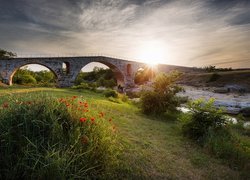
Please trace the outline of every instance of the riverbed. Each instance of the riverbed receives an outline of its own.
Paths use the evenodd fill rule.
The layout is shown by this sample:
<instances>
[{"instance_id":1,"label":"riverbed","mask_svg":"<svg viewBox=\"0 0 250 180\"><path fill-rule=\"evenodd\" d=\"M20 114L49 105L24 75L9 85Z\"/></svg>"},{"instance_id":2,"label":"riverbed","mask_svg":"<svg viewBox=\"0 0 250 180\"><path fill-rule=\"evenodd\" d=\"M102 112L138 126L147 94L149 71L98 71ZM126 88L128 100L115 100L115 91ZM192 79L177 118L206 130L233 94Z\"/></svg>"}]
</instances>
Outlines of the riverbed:
<instances>
[{"instance_id":1,"label":"riverbed","mask_svg":"<svg viewBox=\"0 0 250 180\"><path fill-rule=\"evenodd\" d=\"M187 97L192 100L198 99L203 98L201 99L209 100L210 98L214 98L215 102L214 101L215 106L220 107L222 107L226 109L227 113L232 114L238 114L242 108L250 107L250 93L241 94L237 93L216 93L211 90L213 89L205 88L201 88L189 86L184 86L182 87L186 90L183 92L178 93L178 96L185 97Z\"/></svg>"}]
</instances>

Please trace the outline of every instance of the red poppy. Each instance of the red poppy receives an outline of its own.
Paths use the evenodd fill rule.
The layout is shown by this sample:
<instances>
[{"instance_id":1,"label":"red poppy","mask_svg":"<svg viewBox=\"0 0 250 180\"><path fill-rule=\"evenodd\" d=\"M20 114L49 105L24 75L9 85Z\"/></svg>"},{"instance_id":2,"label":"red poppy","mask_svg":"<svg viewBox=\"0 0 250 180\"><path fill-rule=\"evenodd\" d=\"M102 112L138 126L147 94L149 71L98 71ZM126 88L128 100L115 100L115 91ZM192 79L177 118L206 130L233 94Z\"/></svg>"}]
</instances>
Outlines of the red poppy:
<instances>
[{"instance_id":1,"label":"red poppy","mask_svg":"<svg viewBox=\"0 0 250 180\"><path fill-rule=\"evenodd\" d=\"M86 107L88 107L88 103L84 103L84 107L88 108Z\"/></svg>"},{"instance_id":2,"label":"red poppy","mask_svg":"<svg viewBox=\"0 0 250 180\"><path fill-rule=\"evenodd\" d=\"M87 118L80 118L80 122L86 122L87 120Z\"/></svg>"},{"instance_id":3,"label":"red poppy","mask_svg":"<svg viewBox=\"0 0 250 180\"><path fill-rule=\"evenodd\" d=\"M76 99L78 97L76 96L72 96L72 99Z\"/></svg>"},{"instance_id":4,"label":"red poppy","mask_svg":"<svg viewBox=\"0 0 250 180\"><path fill-rule=\"evenodd\" d=\"M95 120L94 116L93 118L92 116L90 120L93 122Z\"/></svg>"}]
</instances>

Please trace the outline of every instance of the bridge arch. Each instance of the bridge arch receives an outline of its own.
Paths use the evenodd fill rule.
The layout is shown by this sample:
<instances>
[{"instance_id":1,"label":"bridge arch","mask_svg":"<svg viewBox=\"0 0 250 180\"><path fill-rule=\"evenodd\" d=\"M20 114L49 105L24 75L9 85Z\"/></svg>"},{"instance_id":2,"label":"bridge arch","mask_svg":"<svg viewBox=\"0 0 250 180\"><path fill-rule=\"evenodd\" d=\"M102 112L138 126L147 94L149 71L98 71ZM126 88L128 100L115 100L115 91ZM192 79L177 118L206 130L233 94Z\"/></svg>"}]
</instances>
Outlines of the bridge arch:
<instances>
[{"instance_id":1,"label":"bridge arch","mask_svg":"<svg viewBox=\"0 0 250 180\"><path fill-rule=\"evenodd\" d=\"M54 75L56 80L57 81L60 75L56 73L56 70L52 68L48 65L46 63L38 62L23 62L25 63L21 63L15 66L10 72L8 79L8 83L9 85L13 85L13 78L18 69L19 69L25 66L30 65L39 65L45 67L51 71Z\"/></svg>"},{"instance_id":2,"label":"bridge arch","mask_svg":"<svg viewBox=\"0 0 250 180\"><path fill-rule=\"evenodd\" d=\"M77 76L80 74L82 69L88 65L92 63L99 63L104 65L108 67L114 74L115 78L117 82L117 84L124 85L125 81L125 75L122 71L121 69L120 69L115 65L109 62L105 61L101 61L95 60L97 61L90 61L84 64L82 64L80 70L78 71L76 76L75 79L76 81Z\"/></svg>"}]
</instances>

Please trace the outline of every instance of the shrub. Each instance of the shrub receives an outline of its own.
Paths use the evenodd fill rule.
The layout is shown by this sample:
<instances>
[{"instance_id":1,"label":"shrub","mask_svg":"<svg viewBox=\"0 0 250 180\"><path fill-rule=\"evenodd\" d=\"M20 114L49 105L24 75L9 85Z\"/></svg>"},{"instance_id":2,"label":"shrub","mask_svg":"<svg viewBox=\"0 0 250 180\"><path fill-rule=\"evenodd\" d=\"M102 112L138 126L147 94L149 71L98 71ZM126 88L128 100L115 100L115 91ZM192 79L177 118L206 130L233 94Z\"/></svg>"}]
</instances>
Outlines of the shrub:
<instances>
[{"instance_id":1,"label":"shrub","mask_svg":"<svg viewBox=\"0 0 250 180\"><path fill-rule=\"evenodd\" d=\"M104 91L105 98L106 97L110 97L117 98L118 97L118 93L114 90L108 90Z\"/></svg>"},{"instance_id":2,"label":"shrub","mask_svg":"<svg viewBox=\"0 0 250 180\"><path fill-rule=\"evenodd\" d=\"M32 101L30 97L26 99L16 99L11 102L6 102L0 106L0 137L1 141L0 148L0 179L44 179L48 178L53 179L64 179L87 178L96 177L97 174L106 172L105 170L111 168L115 160L118 151L116 147L114 128L110 121L106 120L103 112L99 114L91 113L86 113L89 107L87 102L82 99L75 97L57 100L50 97L35 97L36 101Z\"/></svg>"},{"instance_id":3,"label":"shrub","mask_svg":"<svg viewBox=\"0 0 250 180\"><path fill-rule=\"evenodd\" d=\"M231 129L226 116L224 116L223 111L219 109L219 111L213 104L214 100L212 99L206 103L202 100L192 101L194 102L189 103L189 108L191 109L191 113L187 115L183 116L182 120L184 124L183 123L182 129L184 134L196 142L201 145L217 157L227 159L230 165L233 165L238 167L245 168L250 157L249 154L249 150L244 146L239 138L233 134Z\"/></svg>"},{"instance_id":4,"label":"shrub","mask_svg":"<svg viewBox=\"0 0 250 180\"><path fill-rule=\"evenodd\" d=\"M193 101L188 104L190 109L192 113L190 117L190 121L189 121L183 126L183 130L186 135L192 139L202 144L205 142L210 130L213 129L222 129L225 125L227 120L225 116L223 116L223 111L221 110L217 110L213 105L214 100L212 99L206 103L202 100L199 100Z\"/></svg>"},{"instance_id":5,"label":"shrub","mask_svg":"<svg viewBox=\"0 0 250 180\"><path fill-rule=\"evenodd\" d=\"M27 74L25 74L20 77L14 77L13 81L18 84L24 85L27 84L36 84L37 82L35 78L31 75Z\"/></svg>"},{"instance_id":6,"label":"shrub","mask_svg":"<svg viewBox=\"0 0 250 180\"><path fill-rule=\"evenodd\" d=\"M213 82L218 80L218 79L222 76L217 73L213 73L210 77L208 81L206 82Z\"/></svg>"},{"instance_id":7,"label":"shrub","mask_svg":"<svg viewBox=\"0 0 250 180\"><path fill-rule=\"evenodd\" d=\"M171 72L171 73L167 75L165 74L161 74L157 76L154 82L153 87L153 91L146 91L142 93L141 97L141 101L142 105L141 105L143 113L148 114L160 114L158 115L165 113L166 111L170 111L175 110L179 103L178 99L175 95L180 91L181 91L181 88L175 84L175 83L180 76L181 75L177 72Z\"/></svg>"}]
</instances>

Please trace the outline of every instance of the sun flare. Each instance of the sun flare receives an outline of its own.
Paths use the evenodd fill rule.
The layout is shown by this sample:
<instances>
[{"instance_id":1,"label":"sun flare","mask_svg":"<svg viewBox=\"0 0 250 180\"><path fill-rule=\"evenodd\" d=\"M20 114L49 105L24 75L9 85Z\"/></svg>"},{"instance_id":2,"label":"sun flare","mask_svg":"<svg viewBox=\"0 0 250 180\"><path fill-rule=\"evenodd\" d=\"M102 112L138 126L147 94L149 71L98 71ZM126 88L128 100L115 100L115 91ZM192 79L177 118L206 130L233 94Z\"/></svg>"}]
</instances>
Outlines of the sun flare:
<instances>
[{"instance_id":1,"label":"sun flare","mask_svg":"<svg viewBox=\"0 0 250 180\"><path fill-rule=\"evenodd\" d=\"M162 43L158 42L148 42L150 43L146 43L140 47L138 55L139 60L143 61L143 62L151 65L155 65L160 63L164 63L164 62L166 51L165 47Z\"/></svg>"}]
</instances>

